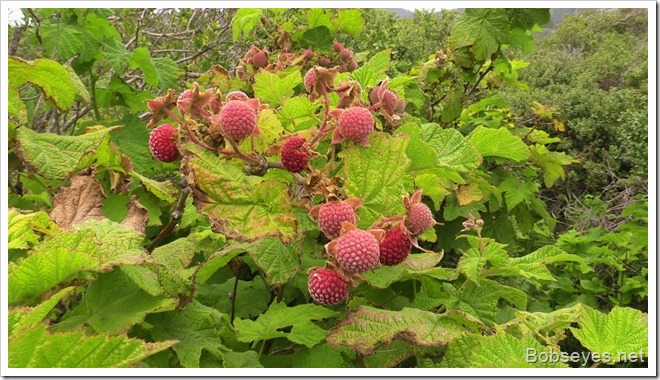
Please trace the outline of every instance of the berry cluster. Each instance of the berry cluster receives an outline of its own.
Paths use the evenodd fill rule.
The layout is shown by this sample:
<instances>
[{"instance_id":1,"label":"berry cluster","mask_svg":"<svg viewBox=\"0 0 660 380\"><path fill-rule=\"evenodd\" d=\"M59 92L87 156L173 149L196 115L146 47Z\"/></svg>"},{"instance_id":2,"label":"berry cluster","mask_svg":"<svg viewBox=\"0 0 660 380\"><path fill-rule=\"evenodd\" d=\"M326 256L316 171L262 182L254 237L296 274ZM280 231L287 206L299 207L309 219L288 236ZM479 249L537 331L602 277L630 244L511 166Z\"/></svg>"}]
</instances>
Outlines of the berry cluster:
<instances>
[{"instance_id":1,"label":"berry cluster","mask_svg":"<svg viewBox=\"0 0 660 380\"><path fill-rule=\"evenodd\" d=\"M363 104L361 86L355 81L337 81L338 73L355 70L357 66L353 51L336 40L333 45L334 57L323 55L317 57L310 48L293 54L285 46L277 55L253 46L235 69L235 76L246 82L248 90L256 74L262 70L276 72L294 65L302 66L317 63L306 71L303 83L311 101L322 101L325 106L322 120L317 128L282 136L280 143L262 153L254 152L254 137L260 135L259 112L267 106L243 91L231 91L224 95L217 89L201 90L197 83L176 97L172 91L147 102L152 114L148 127L156 126L160 121L169 117L178 122L178 127L168 124L159 125L151 133L149 142L150 150L156 159L166 162L172 162L179 158L182 141L192 142L217 153L221 157L242 159L248 164L243 168L248 174L263 175L271 168L284 169L293 174L298 183L297 195L310 209L309 214L329 241L324 247L329 258L324 268L315 268L309 272L309 292L313 299L322 304L330 305L339 303L347 298L349 287L362 279L360 274L382 265L397 265L406 259L413 246L418 247L417 236L435 224L431 211L421 201L421 190L403 199L407 215L382 220L367 230L358 229L356 210L362 206L362 200L353 198L342 200L338 197L340 180L334 177L327 177L325 169L320 170L311 165L311 159L321 154L315 151L323 139L330 137L330 151L334 152L341 143L357 144L366 147L370 145L369 138L376 125L376 115L382 115L388 126L396 125L404 111L405 103L389 88L387 79L369 91L369 104ZM311 200L313 195L325 198L325 203L311 207ZM332 92L338 95L338 103L331 109L329 96ZM279 155L281 163L269 161L266 157ZM250 152L241 151L247 146L253 147ZM252 144L241 144L248 138Z\"/></svg>"},{"instance_id":2,"label":"berry cluster","mask_svg":"<svg viewBox=\"0 0 660 380\"><path fill-rule=\"evenodd\" d=\"M349 285L355 280L359 280L359 274L383 265L391 266L399 264L405 260L410 253L412 246L418 247L417 236L436 224L431 211L421 200L422 193L420 189L410 197L404 197L403 202L408 212L403 216L385 219L374 224L375 229L361 230L356 227L357 217L355 210L361 206L362 201L354 198L341 201L334 199L310 209L310 217L317 222L320 230L331 240L325 247L329 260L325 268L315 268L309 272L308 288L313 299L322 304L331 305L339 303L347 297Z\"/></svg>"}]
</instances>

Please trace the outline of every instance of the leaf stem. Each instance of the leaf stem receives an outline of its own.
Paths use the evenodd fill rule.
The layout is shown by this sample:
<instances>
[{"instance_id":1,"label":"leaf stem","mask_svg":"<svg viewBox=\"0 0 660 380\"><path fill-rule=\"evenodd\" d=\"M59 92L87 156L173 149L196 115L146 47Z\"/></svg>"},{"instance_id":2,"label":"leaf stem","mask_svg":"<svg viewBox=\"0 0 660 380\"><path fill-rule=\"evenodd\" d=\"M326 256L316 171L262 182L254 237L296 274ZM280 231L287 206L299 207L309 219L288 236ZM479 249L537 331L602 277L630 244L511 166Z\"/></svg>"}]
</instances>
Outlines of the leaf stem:
<instances>
[{"instance_id":1,"label":"leaf stem","mask_svg":"<svg viewBox=\"0 0 660 380\"><path fill-rule=\"evenodd\" d=\"M234 323L236 306L237 291L239 276L243 267L241 263L239 261L239 267L235 275L235 279L231 298L230 323L233 327Z\"/></svg>"}]
</instances>

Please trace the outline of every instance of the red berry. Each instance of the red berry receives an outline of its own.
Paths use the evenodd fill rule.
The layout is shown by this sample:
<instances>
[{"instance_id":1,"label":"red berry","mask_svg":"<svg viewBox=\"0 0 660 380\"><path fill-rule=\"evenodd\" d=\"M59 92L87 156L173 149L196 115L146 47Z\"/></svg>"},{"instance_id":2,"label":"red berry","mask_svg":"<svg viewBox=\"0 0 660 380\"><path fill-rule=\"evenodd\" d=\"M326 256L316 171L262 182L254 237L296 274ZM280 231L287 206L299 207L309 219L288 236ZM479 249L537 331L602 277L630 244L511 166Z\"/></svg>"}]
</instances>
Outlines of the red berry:
<instances>
[{"instance_id":1,"label":"red berry","mask_svg":"<svg viewBox=\"0 0 660 380\"><path fill-rule=\"evenodd\" d=\"M412 235L419 235L436 224L431 211L425 204L420 202L411 204L406 216L406 220L405 224Z\"/></svg>"},{"instance_id":2,"label":"red berry","mask_svg":"<svg viewBox=\"0 0 660 380\"><path fill-rule=\"evenodd\" d=\"M310 273L308 281L308 286L309 292L312 298L321 304L330 305L338 304L348 296L348 282L338 273L334 271L322 268L317 268Z\"/></svg>"},{"instance_id":3,"label":"red berry","mask_svg":"<svg viewBox=\"0 0 660 380\"><path fill-rule=\"evenodd\" d=\"M164 162L172 162L179 158L179 151L176 144L177 131L171 124L163 124L154 129L150 134L149 143L150 150L153 156L157 159Z\"/></svg>"},{"instance_id":4,"label":"red berry","mask_svg":"<svg viewBox=\"0 0 660 380\"><path fill-rule=\"evenodd\" d=\"M294 173L299 173L306 168L308 161L308 157L307 150L303 146L306 141L304 138L295 136L286 140L282 146L281 151L281 158L282 164L287 171Z\"/></svg>"},{"instance_id":5,"label":"red berry","mask_svg":"<svg viewBox=\"0 0 660 380\"><path fill-rule=\"evenodd\" d=\"M255 70L261 68L265 67L267 66L269 62L267 53L264 51L260 51L255 54L252 58L252 64Z\"/></svg>"},{"instance_id":6,"label":"red berry","mask_svg":"<svg viewBox=\"0 0 660 380\"><path fill-rule=\"evenodd\" d=\"M343 44L337 41L334 41L333 46L333 50L337 52L340 52L343 48Z\"/></svg>"},{"instance_id":7,"label":"red berry","mask_svg":"<svg viewBox=\"0 0 660 380\"><path fill-rule=\"evenodd\" d=\"M351 60L353 61L350 61L347 67L348 71L354 71L357 67L358 65L356 61L355 60Z\"/></svg>"},{"instance_id":8,"label":"red berry","mask_svg":"<svg viewBox=\"0 0 660 380\"><path fill-rule=\"evenodd\" d=\"M341 202L327 202L321 206L318 212L318 218L317 220L319 228L329 239L333 239L339 236L341 231L341 226L343 222L349 222L354 225L357 221L357 217L353 208L348 204Z\"/></svg>"},{"instance_id":9,"label":"red berry","mask_svg":"<svg viewBox=\"0 0 660 380\"><path fill-rule=\"evenodd\" d=\"M353 55L352 51L348 49L342 49L340 53L340 59L344 61L347 61L351 59Z\"/></svg>"},{"instance_id":10,"label":"red berry","mask_svg":"<svg viewBox=\"0 0 660 380\"><path fill-rule=\"evenodd\" d=\"M380 243L380 260L381 264L390 266L398 264L405 260L405 258L409 255L412 245L412 243L406 232L405 228L402 226L397 226L387 231Z\"/></svg>"},{"instance_id":11,"label":"red berry","mask_svg":"<svg viewBox=\"0 0 660 380\"><path fill-rule=\"evenodd\" d=\"M346 109L338 118L337 132L342 138L365 145L369 145L368 137L374 126L374 120L372 114L367 108L356 106Z\"/></svg>"},{"instance_id":12,"label":"red berry","mask_svg":"<svg viewBox=\"0 0 660 380\"><path fill-rule=\"evenodd\" d=\"M305 88L308 92L312 92L313 87L316 80L316 73L313 67L307 71L307 72L304 77L304 84Z\"/></svg>"},{"instance_id":13,"label":"red berry","mask_svg":"<svg viewBox=\"0 0 660 380\"><path fill-rule=\"evenodd\" d=\"M369 232L361 230L355 229L342 234L337 241L336 246L335 258L341 267L348 271L361 273L379 266L379 243L375 236Z\"/></svg>"},{"instance_id":14,"label":"red berry","mask_svg":"<svg viewBox=\"0 0 660 380\"><path fill-rule=\"evenodd\" d=\"M318 61L318 64L325 67L331 63L331 60L327 57L325 56L321 56Z\"/></svg>"},{"instance_id":15,"label":"red berry","mask_svg":"<svg viewBox=\"0 0 660 380\"><path fill-rule=\"evenodd\" d=\"M238 142L253 134L257 128L257 112L248 103L240 100L231 100L222 107L219 114L219 122L226 137Z\"/></svg>"}]
</instances>

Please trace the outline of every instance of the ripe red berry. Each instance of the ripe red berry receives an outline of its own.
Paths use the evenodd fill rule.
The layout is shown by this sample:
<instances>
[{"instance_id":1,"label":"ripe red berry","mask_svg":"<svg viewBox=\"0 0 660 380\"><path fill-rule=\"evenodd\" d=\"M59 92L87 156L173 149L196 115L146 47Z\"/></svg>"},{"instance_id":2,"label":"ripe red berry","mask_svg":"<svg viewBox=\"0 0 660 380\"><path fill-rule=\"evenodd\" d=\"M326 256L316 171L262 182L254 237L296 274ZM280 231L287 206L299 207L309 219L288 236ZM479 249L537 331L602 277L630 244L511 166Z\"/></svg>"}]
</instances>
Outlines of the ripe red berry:
<instances>
[{"instance_id":1,"label":"ripe red berry","mask_svg":"<svg viewBox=\"0 0 660 380\"><path fill-rule=\"evenodd\" d=\"M337 52L340 52L343 48L343 44L337 41L334 41L333 46L333 50Z\"/></svg>"},{"instance_id":2,"label":"ripe red berry","mask_svg":"<svg viewBox=\"0 0 660 380\"><path fill-rule=\"evenodd\" d=\"M267 53L264 51L260 51L255 54L252 58L252 64L255 70L261 68L265 67L267 66L269 62Z\"/></svg>"},{"instance_id":3,"label":"ripe red berry","mask_svg":"<svg viewBox=\"0 0 660 380\"><path fill-rule=\"evenodd\" d=\"M386 265L391 266L396 265L404 261L409 254L412 246L412 243L404 227L400 225L387 231L380 243L380 263Z\"/></svg>"},{"instance_id":4,"label":"ripe red berry","mask_svg":"<svg viewBox=\"0 0 660 380\"><path fill-rule=\"evenodd\" d=\"M171 124L163 124L154 129L150 134L149 143L150 150L153 156L157 159L164 162L172 162L179 158L179 151L176 144L177 131Z\"/></svg>"},{"instance_id":5,"label":"ripe red berry","mask_svg":"<svg viewBox=\"0 0 660 380\"><path fill-rule=\"evenodd\" d=\"M231 100L222 107L219 114L219 123L226 137L238 142L253 134L257 128L257 114L254 108L252 107L246 102L239 100Z\"/></svg>"},{"instance_id":6,"label":"ripe red berry","mask_svg":"<svg viewBox=\"0 0 660 380\"><path fill-rule=\"evenodd\" d=\"M328 66L331 62L331 61L328 57L324 56L321 56L318 61L318 64L325 67L326 66Z\"/></svg>"},{"instance_id":7,"label":"ripe red berry","mask_svg":"<svg viewBox=\"0 0 660 380\"><path fill-rule=\"evenodd\" d=\"M424 203L412 203L408 211L406 216L406 220L405 224L408 229L412 235L418 235L422 233L436 224L431 211Z\"/></svg>"},{"instance_id":8,"label":"ripe red berry","mask_svg":"<svg viewBox=\"0 0 660 380\"><path fill-rule=\"evenodd\" d=\"M334 256L341 267L348 271L361 273L379 266L379 243L375 236L371 233L363 230L354 229L342 234L336 242Z\"/></svg>"},{"instance_id":9,"label":"ripe red berry","mask_svg":"<svg viewBox=\"0 0 660 380\"><path fill-rule=\"evenodd\" d=\"M352 72L353 71L357 68L358 65L356 61L355 60L351 60L348 65L347 68L347 70Z\"/></svg>"},{"instance_id":10,"label":"ripe red berry","mask_svg":"<svg viewBox=\"0 0 660 380\"><path fill-rule=\"evenodd\" d=\"M351 59L353 55L352 51L348 49L342 49L340 53L340 59L344 61L347 61Z\"/></svg>"},{"instance_id":11,"label":"ripe red berry","mask_svg":"<svg viewBox=\"0 0 660 380\"><path fill-rule=\"evenodd\" d=\"M281 151L281 162L285 169L293 173L299 173L306 168L308 161L308 155L307 150L303 146L306 141L304 138L295 136L286 140L282 146Z\"/></svg>"},{"instance_id":12,"label":"ripe red berry","mask_svg":"<svg viewBox=\"0 0 660 380\"><path fill-rule=\"evenodd\" d=\"M334 271L322 268L317 268L310 273L308 280L308 287L311 297L316 301L325 305L331 305L338 304L348 296L348 282L338 273Z\"/></svg>"},{"instance_id":13,"label":"ripe red berry","mask_svg":"<svg viewBox=\"0 0 660 380\"><path fill-rule=\"evenodd\" d=\"M342 202L327 202L320 206L318 210L317 222L320 230L330 239L334 239L340 235L342 222L349 222L354 225L358 220L353 207L346 203Z\"/></svg>"},{"instance_id":14,"label":"ripe red berry","mask_svg":"<svg viewBox=\"0 0 660 380\"><path fill-rule=\"evenodd\" d=\"M361 144L365 146L369 146L369 142L368 137L374 127L374 120L370 111L366 108L358 106L354 106L339 112L337 127L333 136L333 143L338 143L345 139Z\"/></svg>"}]
</instances>

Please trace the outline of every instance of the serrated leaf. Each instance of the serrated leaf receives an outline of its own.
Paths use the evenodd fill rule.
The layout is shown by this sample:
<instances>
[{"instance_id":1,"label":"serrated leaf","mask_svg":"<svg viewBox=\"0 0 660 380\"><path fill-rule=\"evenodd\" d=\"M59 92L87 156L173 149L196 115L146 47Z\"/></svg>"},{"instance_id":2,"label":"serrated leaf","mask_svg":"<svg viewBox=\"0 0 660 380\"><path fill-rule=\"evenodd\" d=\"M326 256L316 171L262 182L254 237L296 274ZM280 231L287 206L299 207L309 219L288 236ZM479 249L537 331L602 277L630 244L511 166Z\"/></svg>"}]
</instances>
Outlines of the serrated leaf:
<instances>
[{"instance_id":1,"label":"serrated leaf","mask_svg":"<svg viewBox=\"0 0 660 380\"><path fill-rule=\"evenodd\" d=\"M498 49L499 45L508 43L509 35L509 23L504 9L490 9L468 8L460 18L456 21L449 39L449 43L452 49L457 49L462 47L471 46L477 59L483 61L489 58L490 54L494 53Z\"/></svg>"},{"instance_id":2,"label":"serrated leaf","mask_svg":"<svg viewBox=\"0 0 660 380\"><path fill-rule=\"evenodd\" d=\"M352 78L358 82L363 90L364 89L375 86L381 81L385 79L387 75L386 72L389 68L390 62L391 49L386 49L376 54L360 67L351 73Z\"/></svg>"},{"instance_id":3,"label":"serrated leaf","mask_svg":"<svg viewBox=\"0 0 660 380\"><path fill-rule=\"evenodd\" d=\"M453 320L433 313L416 309L404 308L400 311L380 310L372 307L360 306L357 311L351 313L335 327L328 332L327 340L335 346L346 345L366 355L372 352L377 345L383 343L387 344L393 339L402 339L413 345L425 347L445 345L468 331L465 327Z\"/></svg>"},{"instance_id":4,"label":"serrated leaf","mask_svg":"<svg viewBox=\"0 0 660 380\"><path fill-rule=\"evenodd\" d=\"M449 268L435 267L443 257L443 252L438 253L411 254L401 263L394 266L382 266L376 269L364 273L363 275L370 285L378 288L385 289L389 287L392 283L419 277L430 277L443 280L451 280L454 276L454 271Z\"/></svg>"},{"instance_id":5,"label":"serrated leaf","mask_svg":"<svg viewBox=\"0 0 660 380\"><path fill-rule=\"evenodd\" d=\"M253 145L255 152L264 153L274 144L280 139L283 131L282 125L274 111L270 109L266 109L259 112L257 122L261 132L260 136L257 136L252 139L246 139L240 146L243 151L250 151Z\"/></svg>"},{"instance_id":6,"label":"serrated leaf","mask_svg":"<svg viewBox=\"0 0 660 380\"><path fill-rule=\"evenodd\" d=\"M442 123L447 123L453 121L458 118L461 114L463 107L463 102L465 93L462 88L458 87L453 92L449 94L448 98L447 103L442 112L441 119Z\"/></svg>"},{"instance_id":7,"label":"serrated leaf","mask_svg":"<svg viewBox=\"0 0 660 380\"><path fill-rule=\"evenodd\" d=\"M478 126L469 134L468 139L479 151L483 157L488 157L493 156L507 158L517 162L526 161L529 157L529 150L527 146L519 137L515 136L506 128L495 129Z\"/></svg>"},{"instance_id":8,"label":"serrated leaf","mask_svg":"<svg viewBox=\"0 0 660 380\"><path fill-rule=\"evenodd\" d=\"M570 156L562 152L557 152L549 151L547 147L540 145L530 146L531 158L532 162L544 170L543 177L545 186L548 188L552 187L560 179L565 179L566 175L564 168L563 167L575 162Z\"/></svg>"},{"instance_id":9,"label":"serrated leaf","mask_svg":"<svg viewBox=\"0 0 660 380\"><path fill-rule=\"evenodd\" d=\"M337 21L338 29L342 32L349 34L353 38L358 39L363 30L365 22L362 16L362 12L358 9L340 9L337 15Z\"/></svg>"},{"instance_id":10,"label":"serrated leaf","mask_svg":"<svg viewBox=\"0 0 660 380\"><path fill-rule=\"evenodd\" d=\"M34 172L48 179L64 179L71 173L77 170L83 157L95 151L104 140L109 133L122 127L105 128L77 136L62 136L50 133L38 133L26 127L17 128L17 152L22 161Z\"/></svg>"},{"instance_id":11,"label":"serrated leaf","mask_svg":"<svg viewBox=\"0 0 660 380\"><path fill-rule=\"evenodd\" d=\"M424 124L422 127L422 139L435 151L438 165L463 172L475 169L481 164L482 158L478 151L471 142L464 137L460 132L454 129L443 129L439 124Z\"/></svg>"},{"instance_id":12,"label":"serrated leaf","mask_svg":"<svg viewBox=\"0 0 660 380\"><path fill-rule=\"evenodd\" d=\"M218 160L216 155L190 143L187 147L189 153L183 160L184 173L191 176L195 185L193 195L195 205L199 211L209 217L213 230L234 238L238 240L251 241L270 236L278 236L286 243L291 242L296 234L296 219L292 212L286 183L247 175L238 167L229 162Z\"/></svg>"},{"instance_id":13,"label":"serrated leaf","mask_svg":"<svg viewBox=\"0 0 660 380\"><path fill-rule=\"evenodd\" d=\"M149 315L147 321L153 325L152 336L159 340L168 340L172 339L180 341L173 348L177 355L182 366L189 368L198 368L202 351L205 350L218 358L222 358L222 351L228 351L220 342L220 331L226 327L228 320L221 313L194 300L181 311L174 311Z\"/></svg>"},{"instance_id":14,"label":"serrated leaf","mask_svg":"<svg viewBox=\"0 0 660 380\"><path fill-rule=\"evenodd\" d=\"M315 114L319 106L313 103L305 96L297 96L284 100L281 110L277 114L278 118L282 121L283 126L288 130L293 130L295 125L295 130L304 130L320 122L315 118Z\"/></svg>"},{"instance_id":15,"label":"serrated leaf","mask_svg":"<svg viewBox=\"0 0 660 380\"><path fill-rule=\"evenodd\" d=\"M608 314L604 314L583 304L581 314L577 321L579 328L571 327L570 330L583 346L592 352L598 352L603 359L606 352L612 360L608 362L604 360L605 364L612 365L622 360L627 360L627 355L625 359L618 353L638 353L643 352L643 356L648 356L648 315L632 308L615 306Z\"/></svg>"},{"instance_id":16,"label":"serrated leaf","mask_svg":"<svg viewBox=\"0 0 660 380\"><path fill-rule=\"evenodd\" d=\"M405 136L390 138L384 134L373 131L370 139L371 147L365 147L353 145L341 152L340 156L344 162L343 174L345 191L349 197L361 198L364 203L357 211L359 218L358 227L366 228L379 218L383 216L391 216L403 214L404 210L400 198L405 194L404 183L404 175L410 162L405 153L409 138Z\"/></svg>"},{"instance_id":17,"label":"serrated leaf","mask_svg":"<svg viewBox=\"0 0 660 380\"><path fill-rule=\"evenodd\" d=\"M8 243L8 249L27 249L31 246L39 242L40 238L39 231L45 232L51 228L51 223L50 219L46 213L42 211L31 213L25 213L20 210L10 208L8 214L8 229L7 233Z\"/></svg>"},{"instance_id":18,"label":"serrated leaf","mask_svg":"<svg viewBox=\"0 0 660 380\"><path fill-rule=\"evenodd\" d=\"M33 327L43 321L60 301L67 296L72 293L75 287L67 287L57 292L48 299L37 306L32 308L20 308L10 309L9 312L12 316L8 319L13 323L9 323L8 330L8 334L10 337L15 333L20 333L20 331Z\"/></svg>"},{"instance_id":19,"label":"serrated leaf","mask_svg":"<svg viewBox=\"0 0 660 380\"><path fill-rule=\"evenodd\" d=\"M291 245L285 246L279 238L265 238L256 244L252 244L247 250L257 266L263 271L266 276L267 281L272 285L286 284L300 269L300 261L294 249Z\"/></svg>"},{"instance_id":20,"label":"serrated leaf","mask_svg":"<svg viewBox=\"0 0 660 380\"><path fill-rule=\"evenodd\" d=\"M148 49L144 47L137 47L133 52L129 61L129 64L132 69L136 69L137 68L141 69L145 80L149 85L154 86L158 86L159 82L157 71Z\"/></svg>"},{"instance_id":21,"label":"serrated leaf","mask_svg":"<svg viewBox=\"0 0 660 380\"><path fill-rule=\"evenodd\" d=\"M123 73L130 60L131 53L127 51L124 45L120 39L112 39L107 41L104 45L104 53L105 61L112 67L115 72L119 73Z\"/></svg>"},{"instance_id":22,"label":"serrated leaf","mask_svg":"<svg viewBox=\"0 0 660 380\"><path fill-rule=\"evenodd\" d=\"M99 272L108 271L114 266L120 264L137 264L147 259L142 244L143 237L132 230L126 229L115 223L107 221L92 221L79 225L79 232L63 232L56 235L49 240L44 241L34 247L30 255L18 264L10 263L8 297L9 304L15 304L28 298L37 296L62 282L73 278L82 272L90 271Z\"/></svg>"},{"instance_id":23,"label":"serrated leaf","mask_svg":"<svg viewBox=\"0 0 660 380\"><path fill-rule=\"evenodd\" d=\"M116 269L111 272L102 274L94 281L88 287L81 304L63 317L62 321L55 326L56 332L89 326L99 333L106 333L115 334L128 331L130 327L137 323L142 322L147 314L174 307L174 301L161 296L154 296L150 295L135 284L130 277L121 270Z\"/></svg>"},{"instance_id":24,"label":"serrated leaf","mask_svg":"<svg viewBox=\"0 0 660 380\"><path fill-rule=\"evenodd\" d=\"M288 74L282 78L276 74L261 69L255 76L255 82L253 86L255 96L272 107L276 107L282 104L286 98L291 98L294 94L294 88L302 83L302 78L299 70L296 70Z\"/></svg>"},{"instance_id":25,"label":"serrated leaf","mask_svg":"<svg viewBox=\"0 0 660 380\"><path fill-rule=\"evenodd\" d=\"M329 318L334 316L339 313L321 306L310 304L299 305L292 307L288 307L283 303L274 302L265 313L261 315L254 321L250 320L238 319L233 322L237 333L236 339L241 342L250 342L283 337L295 343L302 344L310 348L322 341L325 337L325 330L313 323L312 321L317 321ZM290 332L281 331L290 326Z\"/></svg>"},{"instance_id":26,"label":"serrated leaf","mask_svg":"<svg viewBox=\"0 0 660 380\"><path fill-rule=\"evenodd\" d=\"M507 175L498 187L504 194L504 198L507 208L509 211L513 210L516 206L522 202L530 202L538 191L539 186L535 183L523 181L512 175Z\"/></svg>"},{"instance_id":27,"label":"serrated leaf","mask_svg":"<svg viewBox=\"0 0 660 380\"><path fill-rule=\"evenodd\" d=\"M333 36L330 31L326 26L322 25L307 30L303 33L302 37L305 42L312 48L319 49L327 49L332 46Z\"/></svg>"},{"instance_id":28,"label":"serrated leaf","mask_svg":"<svg viewBox=\"0 0 660 380\"><path fill-rule=\"evenodd\" d=\"M153 58L152 61L155 71L156 76L158 80L158 86L161 88L175 88L178 80L178 66L176 62L170 58Z\"/></svg>"},{"instance_id":29,"label":"serrated leaf","mask_svg":"<svg viewBox=\"0 0 660 380\"><path fill-rule=\"evenodd\" d=\"M8 367L15 368L90 368L131 367L147 357L170 347L176 342L172 341L165 341L153 343L148 343L141 340L129 338L125 336L95 335L88 335L81 331L63 333L47 334L45 325L41 325L12 337L9 341Z\"/></svg>"},{"instance_id":30,"label":"serrated leaf","mask_svg":"<svg viewBox=\"0 0 660 380\"><path fill-rule=\"evenodd\" d=\"M263 11L262 9L246 8L238 9L232 20L232 40L237 41L242 35L247 37L248 34L252 31L259 21Z\"/></svg>"},{"instance_id":31,"label":"serrated leaf","mask_svg":"<svg viewBox=\"0 0 660 380\"><path fill-rule=\"evenodd\" d=\"M134 171L133 170L130 174L140 181L150 193L154 194L158 198L167 202L172 203L177 199L177 194L178 192L174 183L169 180L160 182L149 178L142 175Z\"/></svg>"},{"instance_id":32,"label":"serrated leaf","mask_svg":"<svg viewBox=\"0 0 660 380\"><path fill-rule=\"evenodd\" d=\"M258 354L256 351L236 352L232 351L228 351L223 354L223 362L225 368L263 368L259 360Z\"/></svg>"}]
</instances>

